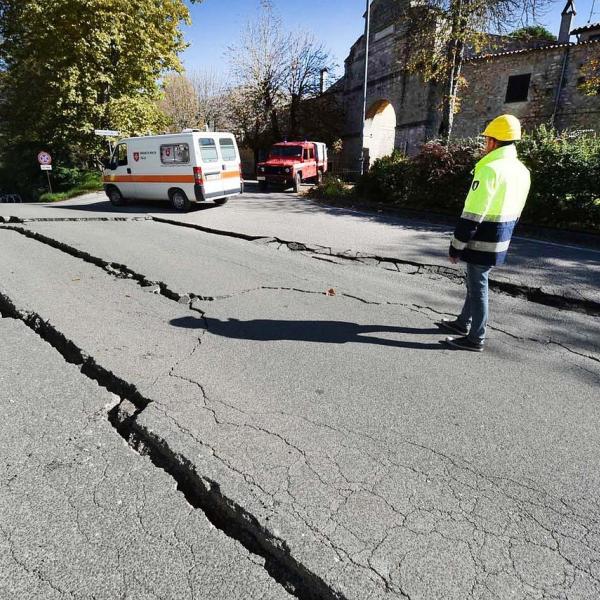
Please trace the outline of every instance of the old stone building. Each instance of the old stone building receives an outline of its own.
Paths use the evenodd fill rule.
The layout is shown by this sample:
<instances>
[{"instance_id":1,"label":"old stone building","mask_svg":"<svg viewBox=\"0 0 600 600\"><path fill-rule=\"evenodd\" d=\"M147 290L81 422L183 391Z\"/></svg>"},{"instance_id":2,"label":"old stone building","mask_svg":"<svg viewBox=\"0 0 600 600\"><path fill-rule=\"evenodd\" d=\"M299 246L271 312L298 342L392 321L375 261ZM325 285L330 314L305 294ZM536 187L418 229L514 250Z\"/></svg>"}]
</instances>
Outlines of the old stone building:
<instances>
[{"instance_id":1,"label":"old stone building","mask_svg":"<svg viewBox=\"0 0 600 600\"><path fill-rule=\"evenodd\" d=\"M593 58L600 58L600 23L573 29L575 10L573 2L569 1L562 14L561 32L555 42L523 42L491 35L493 46L482 54L469 54L462 69L467 86L461 93L460 111L456 115L453 133L455 137L477 136L492 118L503 113L511 113L521 118L526 129L545 122L559 129L592 129L600 132L600 96L585 96L578 87L582 80L581 66ZM414 0L374 0L372 5L369 56L367 107L364 141L370 160L389 154L395 148L411 154L422 143L437 136L441 119L440 111L441 95L435 84L425 83L419 74L409 72L406 67L410 50L408 28L421 25L414 22L414 10L423 4ZM363 35L353 46L345 63L345 75L335 86L334 91L345 108L344 163L352 170L360 161L363 125L362 118L365 59L365 39ZM407 21L407 9L412 9L412 22Z\"/></svg>"}]
</instances>

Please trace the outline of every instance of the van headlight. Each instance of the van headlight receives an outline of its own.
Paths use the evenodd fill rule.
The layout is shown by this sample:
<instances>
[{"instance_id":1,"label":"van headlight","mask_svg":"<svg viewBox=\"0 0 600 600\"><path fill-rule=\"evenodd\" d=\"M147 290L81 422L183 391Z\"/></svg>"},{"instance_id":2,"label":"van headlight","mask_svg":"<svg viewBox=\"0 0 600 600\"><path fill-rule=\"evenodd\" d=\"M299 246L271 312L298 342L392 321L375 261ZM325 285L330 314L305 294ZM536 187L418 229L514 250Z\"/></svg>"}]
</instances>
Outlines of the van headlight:
<instances>
[{"instance_id":1,"label":"van headlight","mask_svg":"<svg viewBox=\"0 0 600 600\"><path fill-rule=\"evenodd\" d=\"M291 169L290 168L286 168L285 171L286 173L290 173L291 171Z\"/></svg>"},{"instance_id":2,"label":"van headlight","mask_svg":"<svg viewBox=\"0 0 600 600\"><path fill-rule=\"evenodd\" d=\"M259 167L259 171L261 172L265 172L265 167Z\"/></svg>"}]
</instances>

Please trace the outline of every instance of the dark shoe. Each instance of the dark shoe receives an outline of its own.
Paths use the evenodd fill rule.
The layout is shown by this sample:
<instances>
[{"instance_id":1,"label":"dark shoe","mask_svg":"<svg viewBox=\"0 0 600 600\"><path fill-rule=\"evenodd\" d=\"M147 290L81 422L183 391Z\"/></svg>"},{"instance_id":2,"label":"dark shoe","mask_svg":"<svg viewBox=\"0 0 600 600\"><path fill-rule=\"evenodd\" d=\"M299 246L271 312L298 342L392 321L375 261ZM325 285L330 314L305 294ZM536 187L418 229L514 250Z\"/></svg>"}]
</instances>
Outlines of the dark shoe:
<instances>
[{"instance_id":1,"label":"dark shoe","mask_svg":"<svg viewBox=\"0 0 600 600\"><path fill-rule=\"evenodd\" d=\"M483 352L484 348L484 343L477 343L470 340L466 337L462 337L458 338L448 337L443 341L448 345L454 348L475 352Z\"/></svg>"},{"instance_id":2,"label":"dark shoe","mask_svg":"<svg viewBox=\"0 0 600 600\"><path fill-rule=\"evenodd\" d=\"M437 323L440 328L451 331L460 335L465 336L468 334L468 329L458 322L458 320L443 319Z\"/></svg>"}]
</instances>

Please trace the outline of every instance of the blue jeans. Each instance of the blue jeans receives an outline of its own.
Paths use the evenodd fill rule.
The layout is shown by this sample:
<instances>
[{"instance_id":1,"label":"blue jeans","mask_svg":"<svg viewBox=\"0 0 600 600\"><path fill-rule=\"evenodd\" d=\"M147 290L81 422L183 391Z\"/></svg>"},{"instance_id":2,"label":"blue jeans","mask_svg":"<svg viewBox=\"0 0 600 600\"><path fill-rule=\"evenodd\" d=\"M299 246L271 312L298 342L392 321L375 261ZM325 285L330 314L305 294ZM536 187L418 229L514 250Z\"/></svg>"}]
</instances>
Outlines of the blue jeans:
<instances>
[{"instance_id":1,"label":"blue jeans","mask_svg":"<svg viewBox=\"0 0 600 600\"><path fill-rule=\"evenodd\" d=\"M492 267L484 266L471 263L467 263L466 283L467 289L467 296L462 310L457 322L466 328L470 327L470 331L468 335L469 340L476 343L483 343L485 338L486 329L488 318L488 278Z\"/></svg>"}]
</instances>

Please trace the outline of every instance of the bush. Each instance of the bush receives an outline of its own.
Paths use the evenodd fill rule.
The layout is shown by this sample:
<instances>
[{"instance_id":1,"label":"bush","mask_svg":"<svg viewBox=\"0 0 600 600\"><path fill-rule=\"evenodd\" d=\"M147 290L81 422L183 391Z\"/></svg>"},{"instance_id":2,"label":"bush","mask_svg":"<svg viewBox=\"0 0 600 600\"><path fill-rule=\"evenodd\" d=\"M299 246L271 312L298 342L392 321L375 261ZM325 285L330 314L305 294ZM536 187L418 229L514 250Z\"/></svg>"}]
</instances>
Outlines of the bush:
<instances>
[{"instance_id":1,"label":"bush","mask_svg":"<svg viewBox=\"0 0 600 600\"><path fill-rule=\"evenodd\" d=\"M377 159L370 170L360 178L356 186L356 196L379 202L391 202L400 201L406 198L408 184L410 177L409 161L400 151L394 151L393 155Z\"/></svg>"},{"instance_id":2,"label":"bush","mask_svg":"<svg viewBox=\"0 0 600 600\"><path fill-rule=\"evenodd\" d=\"M430 142L423 145L419 153L410 159L409 179L404 204L412 208L422 209L454 214L461 212L464 204L465 195L471 183L473 167L480 156L481 145L474 140L464 140L447 146L437 142Z\"/></svg>"},{"instance_id":3,"label":"bush","mask_svg":"<svg viewBox=\"0 0 600 600\"><path fill-rule=\"evenodd\" d=\"M76 169L60 167L54 171L54 182L53 189L55 192L51 194L49 192L41 194L39 198L39 202L55 202L64 200L84 194L88 192L101 190L103 186L101 173L94 171L83 171Z\"/></svg>"},{"instance_id":4,"label":"bush","mask_svg":"<svg viewBox=\"0 0 600 600\"><path fill-rule=\"evenodd\" d=\"M326 200L350 198L353 194L352 188L350 187L340 179L328 173L325 175L321 184L310 189L308 193L309 197L317 199Z\"/></svg>"},{"instance_id":5,"label":"bush","mask_svg":"<svg viewBox=\"0 0 600 600\"><path fill-rule=\"evenodd\" d=\"M518 146L520 158L532 172L532 187L523 216L523 222L535 225L600 231L600 137L565 133L560 135L550 128L542 126L525 136ZM417 155L408 158L398 153L375 161L371 170L360 179L356 187L356 195L371 201L392 203L397 206L457 215L461 212L472 177L472 171L481 154L481 144L476 140L460 140L447 146L437 142L430 142L423 145Z\"/></svg>"},{"instance_id":6,"label":"bush","mask_svg":"<svg viewBox=\"0 0 600 600\"><path fill-rule=\"evenodd\" d=\"M519 145L520 158L532 172L532 188L523 215L524 222L555 227L600 230L600 138L595 136L575 135L567 133L558 136L554 130L542 126L525 137Z\"/></svg>"}]
</instances>

